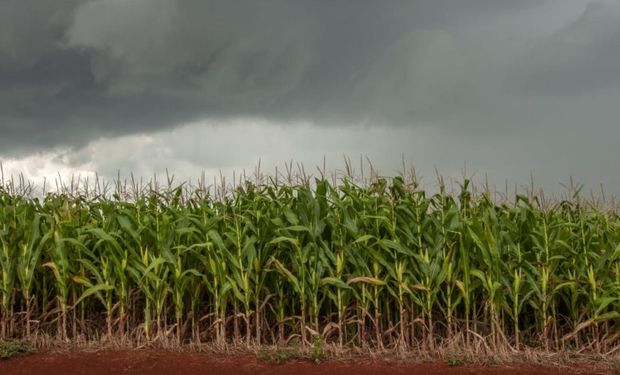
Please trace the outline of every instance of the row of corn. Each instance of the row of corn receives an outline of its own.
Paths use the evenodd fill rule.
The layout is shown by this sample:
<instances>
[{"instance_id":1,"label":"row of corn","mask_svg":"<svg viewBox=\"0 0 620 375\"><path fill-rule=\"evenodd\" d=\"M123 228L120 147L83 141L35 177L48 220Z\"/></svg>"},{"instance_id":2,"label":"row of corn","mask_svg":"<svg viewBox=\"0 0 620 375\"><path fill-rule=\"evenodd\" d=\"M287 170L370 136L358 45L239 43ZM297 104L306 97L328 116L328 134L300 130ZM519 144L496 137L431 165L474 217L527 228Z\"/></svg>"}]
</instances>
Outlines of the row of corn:
<instances>
[{"instance_id":1,"label":"row of corn","mask_svg":"<svg viewBox=\"0 0 620 375\"><path fill-rule=\"evenodd\" d=\"M494 347L562 349L613 351L620 342L620 219L614 211L597 209L576 197L542 206L536 196L518 196L510 203L496 203L486 194L473 195L466 180L457 194L428 193L398 178L361 187L345 180L336 187L321 179L310 186L277 184L253 185L248 183L224 199L213 199L203 194L186 194L180 189L142 194L131 200L51 194L42 199L23 197L0 189L0 338L48 335L62 340L116 338L144 341L167 340L179 345L202 342L249 345L281 344L295 338L305 345L317 337L342 347L398 348L431 347L456 337L466 342L481 340Z\"/></svg>"}]
</instances>

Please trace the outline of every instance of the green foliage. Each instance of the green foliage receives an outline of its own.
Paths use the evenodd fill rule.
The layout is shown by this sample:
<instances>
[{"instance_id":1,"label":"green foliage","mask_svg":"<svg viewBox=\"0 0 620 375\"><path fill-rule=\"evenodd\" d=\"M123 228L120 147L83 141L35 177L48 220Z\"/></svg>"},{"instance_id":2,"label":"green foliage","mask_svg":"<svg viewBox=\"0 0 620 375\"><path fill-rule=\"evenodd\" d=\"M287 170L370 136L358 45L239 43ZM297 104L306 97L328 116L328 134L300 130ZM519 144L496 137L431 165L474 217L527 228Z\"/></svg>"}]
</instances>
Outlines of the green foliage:
<instances>
[{"instance_id":1,"label":"green foliage","mask_svg":"<svg viewBox=\"0 0 620 375\"><path fill-rule=\"evenodd\" d=\"M293 347L276 347L275 349L261 348L257 353L257 359L261 361L270 363L279 364L287 363L286 362L303 358L303 356L299 348Z\"/></svg>"},{"instance_id":2,"label":"green foliage","mask_svg":"<svg viewBox=\"0 0 620 375\"><path fill-rule=\"evenodd\" d=\"M451 367L462 366L465 362L459 355L452 353L448 353L446 357L446 364Z\"/></svg>"},{"instance_id":3,"label":"green foliage","mask_svg":"<svg viewBox=\"0 0 620 375\"><path fill-rule=\"evenodd\" d=\"M620 374L620 358L616 357L611 360L611 369L614 373L619 374Z\"/></svg>"},{"instance_id":4,"label":"green foliage","mask_svg":"<svg viewBox=\"0 0 620 375\"><path fill-rule=\"evenodd\" d=\"M41 200L24 197L0 189L0 338L27 337L35 333L55 334L60 338L142 335L141 340L174 339L180 343L208 341L223 345L227 342L280 345L293 338L316 360L323 358L325 344L407 348L419 344L431 347L438 341L462 333L469 342L474 334L487 339L490 345L539 346L549 349L586 348L609 352L619 344L620 312L620 220L615 207L604 211L576 196L570 201L544 202L538 197L516 196L514 202L493 202L486 194L474 195L467 180L456 195L447 193L443 187L433 196L398 177L361 187L347 180L335 187L323 179L300 185L245 185L217 199L198 191L173 190L141 192L131 199L50 194Z\"/></svg>"},{"instance_id":5,"label":"green foliage","mask_svg":"<svg viewBox=\"0 0 620 375\"><path fill-rule=\"evenodd\" d=\"M33 351L33 348L26 342L18 340L8 340L6 341L0 341L0 359L6 359L14 357L20 355L30 353Z\"/></svg>"},{"instance_id":6,"label":"green foliage","mask_svg":"<svg viewBox=\"0 0 620 375\"><path fill-rule=\"evenodd\" d=\"M311 355L312 359L315 363L319 363L325 359L325 351L324 346L323 339L320 335L316 335L313 337L312 350Z\"/></svg>"}]
</instances>

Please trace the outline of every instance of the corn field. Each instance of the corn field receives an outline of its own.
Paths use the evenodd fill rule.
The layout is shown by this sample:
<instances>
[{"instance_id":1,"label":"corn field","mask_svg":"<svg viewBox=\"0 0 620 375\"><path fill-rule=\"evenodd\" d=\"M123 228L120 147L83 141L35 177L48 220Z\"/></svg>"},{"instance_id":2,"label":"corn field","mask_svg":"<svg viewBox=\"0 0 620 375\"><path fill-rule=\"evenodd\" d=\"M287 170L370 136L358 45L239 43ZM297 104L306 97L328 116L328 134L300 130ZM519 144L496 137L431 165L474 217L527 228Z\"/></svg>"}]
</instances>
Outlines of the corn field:
<instances>
[{"instance_id":1,"label":"corn field","mask_svg":"<svg viewBox=\"0 0 620 375\"><path fill-rule=\"evenodd\" d=\"M467 343L482 339L492 348L509 347L515 350L531 347L552 350L588 350L608 353L620 348L620 219L615 208L601 209L576 196L571 199L542 204L539 195L517 195L509 202L496 202L486 193L473 193L467 179L456 193L447 193L443 186L433 195L399 177L360 186L346 179L336 185L320 178L311 184L247 183L222 198L180 188L142 193L130 198L54 193L39 199L0 188L0 339L48 336L64 341L124 338L134 342L210 343L220 345L282 345L294 338L306 346L316 337L339 347L382 349L432 348L457 336Z\"/></svg>"}]
</instances>

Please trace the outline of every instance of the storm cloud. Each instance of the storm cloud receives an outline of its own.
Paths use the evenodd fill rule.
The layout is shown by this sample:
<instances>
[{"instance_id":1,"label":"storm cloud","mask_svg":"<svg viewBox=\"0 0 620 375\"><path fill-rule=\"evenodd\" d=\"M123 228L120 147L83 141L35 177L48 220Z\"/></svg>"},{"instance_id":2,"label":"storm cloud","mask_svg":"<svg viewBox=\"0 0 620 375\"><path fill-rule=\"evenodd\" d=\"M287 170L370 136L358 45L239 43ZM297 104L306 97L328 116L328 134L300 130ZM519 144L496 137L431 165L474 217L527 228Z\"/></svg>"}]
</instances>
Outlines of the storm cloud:
<instances>
[{"instance_id":1,"label":"storm cloud","mask_svg":"<svg viewBox=\"0 0 620 375\"><path fill-rule=\"evenodd\" d=\"M187 126L199 129L234 123L239 137L244 137L243 119L272 130L281 127L295 134L304 131L338 133L349 129L362 144L363 130L379 144L376 149L344 147L342 152L377 154L380 159L390 149L399 161L402 153L427 164L478 162L483 170L505 170L518 178L533 169L576 174L593 184L619 170L592 167L620 157L615 144L620 137L620 1L614 0L426 0L380 2L368 0L285 1L199 0L7 0L0 3L0 156L14 160L56 150L72 154L59 164L83 168L115 169L92 145L109 148L115 139L167 134ZM237 156L204 156L197 146L191 156L180 146L171 149L167 159L172 166L176 160L198 166L208 161L210 167L243 166ZM432 143L452 145L443 155L425 156L406 146ZM282 156L302 159L329 150L320 145L304 154ZM211 142L220 134L223 143L236 135L214 130ZM400 139L376 136L380 128ZM608 184L620 183L620 179L607 178ZM197 131L208 138L210 131Z\"/></svg>"}]
</instances>

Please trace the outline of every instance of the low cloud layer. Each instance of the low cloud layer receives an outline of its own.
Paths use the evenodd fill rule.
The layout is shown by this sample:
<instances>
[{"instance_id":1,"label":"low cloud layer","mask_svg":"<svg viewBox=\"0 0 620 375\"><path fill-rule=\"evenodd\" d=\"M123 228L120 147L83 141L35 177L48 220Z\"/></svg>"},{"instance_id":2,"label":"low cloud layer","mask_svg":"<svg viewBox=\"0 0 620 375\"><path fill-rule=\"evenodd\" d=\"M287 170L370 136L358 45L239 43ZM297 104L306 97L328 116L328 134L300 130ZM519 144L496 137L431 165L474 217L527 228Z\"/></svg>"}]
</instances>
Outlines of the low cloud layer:
<instances>
[{"instance_id":1,"label":"low cloud layer","mask_svg":"<svg viewBox=\"0 0 620 375\"><path fill-rule=\"evenodd\" d=\"M159 158L143 151L131 166L145 173L167 166L187 170L245 166L258 160L319 159L321 154L375 154L388 169L397 169L401 153L430 169L439 164L450 170L467 161L486 171L501 169L500 175L517 179L536 169L546 176L556 176L556 170L577 175L592 186L604 180L611 185L620 185L620 178L612 161L620 158L615 142L620 136L620 15L620 0L476 0L465 3L446 0L422 1L310 1L100 0L7 0L0 3L0 155L5 161L34 160L42 155L64 155L46 166L111 172L125 161L105 157L111 153L123 155L121 144L140 149L138 140L159 139L161 134L178 134L159 145L170 152ZM210 138L237 145L239 153L226 146L214 155L200 145L211 145ZM252 148L253 141L264 136L278 139L258 142L266 147ZM305 131L303 139L293 142L288 138ZM282 143L296 144L295 149L280 149ZM202 143L191 146L199 133ZM339 142L326 140L333 135Z\"/></svg>"},{"instance_id":2,"label":"low cloud layer","mask_svg":"<svg viewBox=\"0 0 620 375\"><path fill-rule=\"evenodd\" d=\"M108 180L115 179L119 173L122 178L129 178L130 174L147 180L156 175L163 179L167 171L175 176L178 182L188 180L196 181L205 172L208 184L223 174L230 183L234 172L238 178L242 172L251 177L259 163L264 174L274 176L276 167L282 174L286 169L285 163L293 162L293 168L300 162L308 173L318 176L317 167L323 167L324 161L328 172L345 171L344 156L351 160L356 175L369 176L369 160L381 176L391 176L401 173L403 160L408 168L415 167L425 188L436 189L436 172L440 173L455 189L462 180L464 170L479 185L487 182L499 191L529 188L532 176L536 187L543 187L551 192L561 192L565 190L560 184L568 184L571 177L578 183L587 183L583 192L600 191L600 183L604 186L607 193L618 194L617 176L606 172L615 168L615 160L607 158L616 141L612 138L602 143L596 136L573 139L567 134L559 134L551 139L521 135L508 138L490 134L460 135L448 130L429 127L329 127L319 131L310 123L279 125L264 121L242 119L214 123L198 122L174 128L150 133L97 139L80 148L60 148L23 157L4 160L3 167L5 176L23 174L25 178L41 186L45 179L49 185L60 176L66 181L72 177L93 178L95 174ZM595 169L588 160L597 160ZM550 151L555 155L549 159Z\"/></svg>"}]
</instances>

